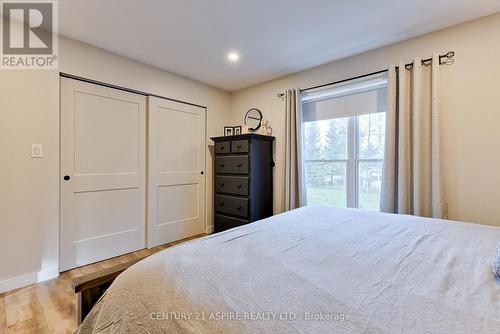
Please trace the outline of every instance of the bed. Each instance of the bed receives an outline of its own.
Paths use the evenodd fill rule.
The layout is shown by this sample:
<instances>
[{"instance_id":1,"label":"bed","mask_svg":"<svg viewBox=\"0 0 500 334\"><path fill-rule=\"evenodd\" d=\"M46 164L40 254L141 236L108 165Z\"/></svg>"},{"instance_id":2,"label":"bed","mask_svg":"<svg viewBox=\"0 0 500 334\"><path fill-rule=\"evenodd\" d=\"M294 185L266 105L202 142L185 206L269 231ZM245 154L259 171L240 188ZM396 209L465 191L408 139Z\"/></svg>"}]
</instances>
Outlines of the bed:
<instances>
[{"instance_id":1,"label":"bed","mask_svg":"<svg viewBox=\"0 0 500 334\"><path fill-rule=\"evenodd\" d=\"M167 249L138 262L119 275L97 303L78 329L79 333L363 333L500 333L500 284L491 272L491 261L500 237L500 228L459 222L321 206L308 206L224 232L208 236Z\"/></svg>"}]
</instances>

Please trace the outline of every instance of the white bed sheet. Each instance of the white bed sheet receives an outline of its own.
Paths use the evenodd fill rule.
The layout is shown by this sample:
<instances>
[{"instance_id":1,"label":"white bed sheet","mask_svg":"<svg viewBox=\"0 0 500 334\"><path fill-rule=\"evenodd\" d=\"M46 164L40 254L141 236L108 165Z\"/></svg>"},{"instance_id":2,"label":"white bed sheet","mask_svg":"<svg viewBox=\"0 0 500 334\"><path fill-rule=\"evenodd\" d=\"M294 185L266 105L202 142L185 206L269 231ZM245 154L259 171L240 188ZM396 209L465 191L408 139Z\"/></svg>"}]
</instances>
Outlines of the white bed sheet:
<instances>
[{"instance_id":1,"label":"white bed sheet","mask_svg":"<svg viewBox=\"0 0 500 334\"><path fill-rule=\"evenodd\" d=\"M495 253L496 242L500 240L500 228L466 223L320 206L309 206L238 228L192 241L160 252L138 263L119 276L79 329L81 333L350 333L500 333L500 284L491 273L491 260Z\"/></svg>"}]
</instances>

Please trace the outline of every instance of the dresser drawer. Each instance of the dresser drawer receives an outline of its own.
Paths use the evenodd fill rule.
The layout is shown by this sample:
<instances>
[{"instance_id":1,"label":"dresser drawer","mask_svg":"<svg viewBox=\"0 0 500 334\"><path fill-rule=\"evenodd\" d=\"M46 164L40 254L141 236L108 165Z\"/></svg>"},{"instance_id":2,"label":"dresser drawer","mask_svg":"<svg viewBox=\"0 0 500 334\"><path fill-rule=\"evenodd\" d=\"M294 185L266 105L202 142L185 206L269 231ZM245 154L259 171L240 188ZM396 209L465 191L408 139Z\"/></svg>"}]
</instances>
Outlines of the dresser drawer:
<instances>
[{"instance_id":1,"label":"dresser drawer","mask_svg":"<svg viewBox=\"0 0 500 334\"><path fill-rule=\"evenodd\" d=\"M231 144L231 152L234 153L248 153L249 151L249 141L247 140L238 140L236 141L232 141Z\"/></svg>"},{"instance_id":2,"label":"dresser drawer","mask_svg":"<svg viewBox=\"0 0 500 334\"><path fill-rule=\"evenodd\" d=\"M214 230L215 232L219 232L247 224L250 222L247 220L239 219L222 215L217 214L215 215Z\"/></svg>"},{"instance_id":3,"label":"dresser drawer","mask_svg":"<svg viewBox=\"0 0 500 334\"><path fill-rule=\"evenodd\" d=\"M248 194L249 177L222 176L215 176L215 191L222 193L233 194L247 196Z\"/></svg>"},{"instance_id":4,"label":"dresser drawer","mask_svg":"<svg viewBox=\"0 0 500 334\"><path fill-rule=\"evenodd\" d=\"M217 212L229 214L238 216L246 218L248 217L248 199L229 196L215 195L215 211Z\"/></svg>"},{"instance_id":5,"label":"dresser drawer","mask_svg":"<svg viewBox=\"0 0 500 334\"><path fill-rule=\"evenodd\" d=\"M222 157L215 157L215 173L238 174L248 174L249 170L249 160L248 156L226 156Z\"/></svg>"},{"instance_id":6,"label":"dresser drawer","mask_svg":"<svg viewBox=\"0 0 500 334\"><path fill-rule=\"evenodd\" d=\"M216 142L215 145L215 153L218 154L229 154L230 152L230 143L229 141L225 141L223 142Z\"/></svg>"}]
</instances>

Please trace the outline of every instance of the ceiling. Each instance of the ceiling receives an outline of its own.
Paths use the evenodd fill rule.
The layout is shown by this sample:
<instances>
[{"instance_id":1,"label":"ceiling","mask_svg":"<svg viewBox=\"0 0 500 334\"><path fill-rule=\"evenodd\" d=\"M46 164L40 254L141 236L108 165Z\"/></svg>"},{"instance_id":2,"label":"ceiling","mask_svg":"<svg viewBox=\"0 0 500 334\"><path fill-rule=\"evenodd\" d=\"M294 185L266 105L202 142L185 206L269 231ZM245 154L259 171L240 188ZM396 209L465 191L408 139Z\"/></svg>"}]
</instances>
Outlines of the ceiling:
<instances>
[{"instance_id":1,"label":"ceiling","mask_svg":"<svg viewBox=\"0 0 500 334\"><path fill-rule=\"evenodd\" d=\"M59 29L61 34L113 52L229 91L233 91L312 67L476 18L500 11L500 0L377 0L141 0L59 0ZM237 51L241 56L237 63L230 63L225 56L230 51Z\"/></svg>"}]
</instances>

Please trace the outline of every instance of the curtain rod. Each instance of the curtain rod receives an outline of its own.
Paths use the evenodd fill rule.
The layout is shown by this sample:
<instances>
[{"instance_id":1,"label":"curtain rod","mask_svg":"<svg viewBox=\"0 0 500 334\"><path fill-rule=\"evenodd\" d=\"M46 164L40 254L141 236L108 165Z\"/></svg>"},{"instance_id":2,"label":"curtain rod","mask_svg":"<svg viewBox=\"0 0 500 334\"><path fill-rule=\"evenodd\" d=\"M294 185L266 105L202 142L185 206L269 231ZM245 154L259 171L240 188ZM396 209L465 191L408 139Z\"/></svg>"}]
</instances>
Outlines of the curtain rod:
<instances>
[{"instance_id":1,"label":"curtain rod","mask_svg":"<svg viewBox=\"0 0 500 334\"><path fill-rule=\"evenodd\" d=\"M323 84L302 89L300 89L300 92L337 84L370 76L383 73L388 71L388 69L384 69L378 71L349 78L329 83ZM455 51L449 51L445 54L439 55L439 63L440 65L453 63L453 59L455 55ZM429 58L421 60L421 64L426 66L432 63L432 58ZM410 70L413 66L413 62L405 64L405 69ZM285 96L285 93L280 93L277 95L280 99ZM399 65L394 69L399 70Z\"/></svg>"}]
</instances>

